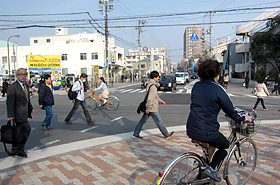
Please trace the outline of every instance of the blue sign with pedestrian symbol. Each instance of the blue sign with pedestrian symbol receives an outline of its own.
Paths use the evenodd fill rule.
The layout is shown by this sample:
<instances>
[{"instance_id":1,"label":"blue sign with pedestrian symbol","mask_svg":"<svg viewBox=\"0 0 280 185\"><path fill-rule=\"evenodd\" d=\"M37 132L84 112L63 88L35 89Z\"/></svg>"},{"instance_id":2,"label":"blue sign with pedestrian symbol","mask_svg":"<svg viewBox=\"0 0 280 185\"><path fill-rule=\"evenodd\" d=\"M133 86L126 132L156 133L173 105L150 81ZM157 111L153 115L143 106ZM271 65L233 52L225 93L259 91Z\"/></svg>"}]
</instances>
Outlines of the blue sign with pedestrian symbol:
<instances>
[{"instance_id":1,"label":"blue sign with pedestrian symbol","mask_svg":"<svg viewBox=\"0 0 280 185\"><path fill-rule=\"evenodd\" d=\"M198 41L199 39L195 31L194 31L191 37L190 36L190 41Z\"/></svg>"}]
</instances>

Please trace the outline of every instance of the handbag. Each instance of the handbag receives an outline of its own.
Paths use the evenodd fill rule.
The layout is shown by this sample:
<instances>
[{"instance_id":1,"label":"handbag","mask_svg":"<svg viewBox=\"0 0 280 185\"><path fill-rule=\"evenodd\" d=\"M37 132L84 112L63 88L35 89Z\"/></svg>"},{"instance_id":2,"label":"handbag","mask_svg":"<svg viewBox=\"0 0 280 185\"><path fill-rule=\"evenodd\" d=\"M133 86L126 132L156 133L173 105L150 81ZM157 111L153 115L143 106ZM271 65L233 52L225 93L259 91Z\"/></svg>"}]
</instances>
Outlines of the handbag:
<instances>
[{"instance_id":1,"label":"handbag","mask_svg":"<svg viewBox=\"0 0 280 185\"><path fill-rule=\"evenodd\" d=\"M3 142L5 150L6 151L8 155L12 155L10 153L7 149L6 144L15 144L22 143L23 141L23 131L21 126L17 126L13 120L13 124L12 125L10 120L9 122L8 120L7 125L3 125L1 128L1 142Z\"/></svg>"},{"instance_id":2,"label":"handbag","mask_svg":"<svg viewBox=\"0 0 280 185\"><path fill-rule=\"evenodd\" d=\"M137 113L140 114L142 111L144 113L146 110L146 105L149 93L151 86L155 84L152 84L149 88L147 93L146 94L146 95L143 101L141 102L140 103L137 109Z\"/></svg>"}]
</instances>

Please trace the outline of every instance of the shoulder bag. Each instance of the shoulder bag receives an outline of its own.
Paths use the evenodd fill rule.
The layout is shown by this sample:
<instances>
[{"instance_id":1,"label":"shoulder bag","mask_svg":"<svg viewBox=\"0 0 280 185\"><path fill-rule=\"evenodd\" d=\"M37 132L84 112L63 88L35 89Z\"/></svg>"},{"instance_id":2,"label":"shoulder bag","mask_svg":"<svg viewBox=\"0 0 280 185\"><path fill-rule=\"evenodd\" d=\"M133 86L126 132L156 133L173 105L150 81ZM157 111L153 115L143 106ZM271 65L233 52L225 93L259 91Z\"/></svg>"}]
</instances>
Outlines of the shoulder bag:
<instances>
[{"instance_id":1,"label":"shoulder bag","mask_svg":"<svg viewBox=\"0 0 280 185\"><path fill-rule=\"evenodd\" d=\"M144 97L144 101L140 102L140 103L137 109L137 113L140 114L142 111L144 113L146 110L146 105L149 93L151 86L155 85L153 83L149 88L147 93L146 94L145 99Z\"/></svg>"}]
</instances>

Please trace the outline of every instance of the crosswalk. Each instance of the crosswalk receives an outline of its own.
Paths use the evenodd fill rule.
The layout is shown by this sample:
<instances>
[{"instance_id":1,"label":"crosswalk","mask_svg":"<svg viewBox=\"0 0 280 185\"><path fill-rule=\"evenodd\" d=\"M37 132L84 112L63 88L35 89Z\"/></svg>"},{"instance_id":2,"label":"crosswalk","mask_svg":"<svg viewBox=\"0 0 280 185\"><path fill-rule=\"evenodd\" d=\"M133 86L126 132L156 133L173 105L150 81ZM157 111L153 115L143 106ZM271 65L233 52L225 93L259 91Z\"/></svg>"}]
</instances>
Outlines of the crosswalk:
<instances>
[{"instance_id":1,"label":"crosswalk","mask_svg":"<svg viewBox=\"0 0 280 185\"><path fill-rule=\"evenodd\" d=\"M127 93L131 94L136 93L146 93L146 89L124 89L126 88L122 89L112 88L110 90L109 88L109 93L120 93L122 94ZM158 91L158 94L162 94L167 93L165 94L176 93L182 93L180 94L185 93L189 94L191 93L191 89L178 89L172 92L173 91Z\"/></svg>"},{"instance_id":2,"label":"crosswalk","mask_svg":"<svg viewBox=\"0 0 280 185\"><path fill-rule=\"evenodd\" d=\"M134 89L130 87L125 87L123 88L113 88L109 89L110 94L113 94L118 93L123 94L127 93L128 94L133 94L137 93L138 94L144 94L146 93L146 89L139 89L141 88L135 89L134 87ZM177 90L171 91L159 91L156 93L161 94L191 94L191 88L177 88ZM256 99L257 97L255 95L251 94L229 94L229 96L234 97L245 97L252 98ZM280 96L269 96L268 99L280 99Z\"/></svg>"}]
</instances>

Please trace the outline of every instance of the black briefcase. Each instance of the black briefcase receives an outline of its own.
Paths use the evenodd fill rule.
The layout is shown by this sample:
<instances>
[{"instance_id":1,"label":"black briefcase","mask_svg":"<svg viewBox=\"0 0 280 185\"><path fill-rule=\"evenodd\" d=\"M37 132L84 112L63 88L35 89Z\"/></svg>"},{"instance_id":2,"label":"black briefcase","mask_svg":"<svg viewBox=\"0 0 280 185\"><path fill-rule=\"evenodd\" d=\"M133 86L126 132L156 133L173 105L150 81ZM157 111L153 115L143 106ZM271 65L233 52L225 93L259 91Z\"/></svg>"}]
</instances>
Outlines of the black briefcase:
<instances>
[{"instance_id":1,"label":"black briefcase","mask_svg":"<svg viewBox=\"0 0 280 185\"><path fill-rule=\"evenodd\" d=\"M1 128L1 142L8 144L13 144L22 143L23 139L23 134L22 127L18 126L17 127L15 123L14 120L12 125L10 120L9 122L8 120L7 125L3 125Z\"/></svg>"}]
</instances>

